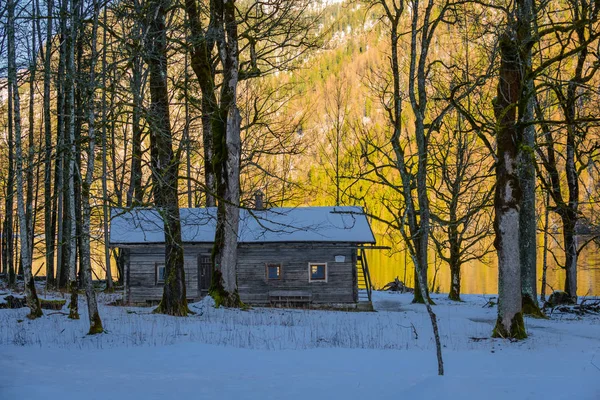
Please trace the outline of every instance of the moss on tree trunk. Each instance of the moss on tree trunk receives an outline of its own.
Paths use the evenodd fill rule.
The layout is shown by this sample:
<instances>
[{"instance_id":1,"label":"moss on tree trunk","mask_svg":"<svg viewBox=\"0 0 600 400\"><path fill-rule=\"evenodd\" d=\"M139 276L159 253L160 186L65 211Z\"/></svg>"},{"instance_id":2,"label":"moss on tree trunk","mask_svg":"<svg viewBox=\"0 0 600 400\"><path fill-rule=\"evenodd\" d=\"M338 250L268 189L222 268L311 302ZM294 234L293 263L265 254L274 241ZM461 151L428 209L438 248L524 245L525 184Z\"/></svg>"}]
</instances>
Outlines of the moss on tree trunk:
<instances>
[{"instance_id":1,"label":"moss on tree trunk","mask_svg":"<svg viewBox=\"0 0 600 400\"><path fill-rule=\"evenodd\" d=\"M522 295L522 313L531 317L543 319L547 319L547 317L541 310L537 301L533 299L528 295Z\"/></svg>"},{"instance_id":2,"label":"moss on tree trunk","mask_svg":"<svg viewBox=\"0 0 600 400\"><path fill-rule=\"evenodd\" d=\"M527 334L525 329L523 316L521 312L514 315L514 316L511 322L509 331L505 327L500 316L499 316L495 327L492 334L492 338L514 339L521 340L527 338Z\"/></svg>"},{"instance_id":3,"label":"moss on tree trunk","mask_svg":"<svg viewBox=\"0 0 600 400\"><path fill-rule=\"evenodd\" d=\"M30 312L26 317L30 319L35 319L43 316L43 313L41 307L40 301L37 295L34 282L33 275L27 283L29 290L30 296L27 296L27 302Z\"/></svg>"},{"instance_id":4,"label":"moss on tree trunk","mask_svg":"<svg viewBox=\"0 0 600 400\"><path fill-rule=\"evenodd\" d=\"M209 295L215 300L215 307L241 308L245 308L246 306L241 300L237 289L232 292L228 292L224 287L223 282L222 272L213 266L210 289L209 290Z\"/></svg>"},{"instance_id":5,"label":"moss on tree trunk","mask_svg":"<svg viewBox=\"0 0 600 400\"><path fill-rule=\"evenodd\" d=\"M103 326L100 317L98 313L96 311L90 320L91 321L90 328L88 334L91 335L99 334L104 332Z\"/></svg>"}]
</instances>

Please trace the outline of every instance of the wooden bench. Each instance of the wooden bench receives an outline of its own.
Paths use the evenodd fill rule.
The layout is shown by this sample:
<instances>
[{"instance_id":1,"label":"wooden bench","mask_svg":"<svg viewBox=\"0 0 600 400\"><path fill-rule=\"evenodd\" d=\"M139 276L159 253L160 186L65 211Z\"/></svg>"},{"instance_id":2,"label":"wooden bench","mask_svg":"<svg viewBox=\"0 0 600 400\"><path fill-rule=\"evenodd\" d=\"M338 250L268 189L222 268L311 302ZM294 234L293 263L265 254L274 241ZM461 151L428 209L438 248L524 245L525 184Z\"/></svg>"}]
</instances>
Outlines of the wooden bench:
<instances>
[{"instance_id":1,"label":"wooden bench","mask_svg":"<svg viewBox=\"0 0 600 400\"><path fill-rule=\"evenodd\" d=\"M276 290L269 292L269 302L274 305L281 304L297 305L310 303L312 299L312 293L305 291Z\"/></svg>"}]
</instances>

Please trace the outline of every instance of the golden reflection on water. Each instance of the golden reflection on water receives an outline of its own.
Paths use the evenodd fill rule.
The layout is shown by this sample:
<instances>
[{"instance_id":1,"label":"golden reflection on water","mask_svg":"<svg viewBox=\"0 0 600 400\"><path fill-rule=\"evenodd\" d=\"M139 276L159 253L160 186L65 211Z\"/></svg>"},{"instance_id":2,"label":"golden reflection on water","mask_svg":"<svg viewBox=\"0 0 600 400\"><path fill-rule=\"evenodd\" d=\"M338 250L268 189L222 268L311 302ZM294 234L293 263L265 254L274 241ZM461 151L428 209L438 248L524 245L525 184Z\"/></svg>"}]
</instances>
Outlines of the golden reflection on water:
<instances>
[{"instance_id":1,"label":"golden reflection on water","mask_svg":"<svg viewBox=\"0 0 600 400\"><path fill-rule=\"evenodd\" d=\"M414 288L414 277L412 264L410 257L406 257L403 251L393 252L386 250L367 250L369 268L374 286L378 289L397 277L409 286ZM493 252L487 257L480 261L469 262L461 268L461 292L465 294L497 294L498 273L495 256ZM582 252L579 259L578 274L578 296L600 296L600 248L594 244L590 244ZM448 266L436 257L432 250L429 260L429 287L431 287L435 276L435 290L446 294L449 290L450 274ZM552 256L548 253L548 265L546 294L556 290L563 290L565 275L564 270L558 267ZM105 279L103 245L92 246L94 279ZM37 249L36 259L33 270L39 275L45 275L43 254ZM538 291L541 291L542 265L542 250L540 245L538 251ZM378 245L392 246L384 236L377 236ZM115 263L113 258L111 268L113 279L118 278ZM561 250L555 245L554 251L560 261Z\"/></svg>"},{"instance_id":2,"label":"golden reflection on water","mask_svg":"<svg viewBox=\"0 0 600 400\"><path fill-rule=\"evenodd\" d=\"M406 280L407 286L414 287L414 278L412 262L409 257L405 257L405 252L401 251L393 253L388 250L369 250L367 254L370 272L373 283L376 288L380 288L397 277L402 281ZM498 273L495 254L491 253L483 260L470 262L462 266L461 273L461 292L465 294L497 294ZM600 296L600 262L599 247L592 243L581 252L578 265L578 296ZM442 293L449 292L450 276L449 267L435 256L432 250L429 256L429 268L428 273L429 287L431 287L435 276L435 289ZM554 290L564 290L565 271L558 267L556 262L550 253L548 253L548 261L546 295ZM542 270L543 264L542 249L539 245L538 252L538 291L541 291ZM390 246L389 240L382 236L377 236L378 245ZM560 262L561 260L561 251L556 244L552 249ZM435 272L437 267L437 277Z\"/></svg>"}]
</instances>

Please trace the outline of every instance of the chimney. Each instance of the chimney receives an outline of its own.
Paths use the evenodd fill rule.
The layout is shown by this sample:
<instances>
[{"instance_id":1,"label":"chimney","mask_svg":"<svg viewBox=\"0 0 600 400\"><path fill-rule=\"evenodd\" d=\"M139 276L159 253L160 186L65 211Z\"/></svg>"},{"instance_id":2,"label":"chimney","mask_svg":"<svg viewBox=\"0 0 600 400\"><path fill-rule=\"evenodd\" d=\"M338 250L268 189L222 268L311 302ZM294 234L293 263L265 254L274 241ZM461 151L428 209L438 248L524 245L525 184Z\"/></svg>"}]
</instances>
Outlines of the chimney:
<instances>
[{"instance_id":1,"label":"chimney","mask_svg":"<svg viewBox=\"0 0 600 400\"><path fill-rule=\"evenodd\" d=\"M255 192L255 209L258 210L263 210L264 208L264 195L262 191L259 190Z\"/></svg>"}]
</instances>

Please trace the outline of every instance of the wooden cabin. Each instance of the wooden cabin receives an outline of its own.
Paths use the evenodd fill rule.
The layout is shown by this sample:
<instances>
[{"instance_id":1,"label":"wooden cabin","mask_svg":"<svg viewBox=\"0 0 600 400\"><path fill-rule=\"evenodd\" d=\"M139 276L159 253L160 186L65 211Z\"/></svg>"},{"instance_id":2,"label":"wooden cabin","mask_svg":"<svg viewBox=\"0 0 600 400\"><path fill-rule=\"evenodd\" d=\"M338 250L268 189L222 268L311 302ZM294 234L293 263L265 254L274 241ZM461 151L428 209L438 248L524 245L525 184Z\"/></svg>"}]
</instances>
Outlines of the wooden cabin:
<instances>
[{"instance_id":1,"label":"wooden cabin","mask_svg":"<svg viewBox=\"0 0 600 400\"><path fill-rule=\"evenodd\" d=\"M300 207L296 208L272 208L264 210L240 210L237 278L239 294L243 302L253 305L267 305L272 304L351 307L363 302L371 303L371 286L365 250L376 243L369 223L361 207ZM126 250L125 273L125 302L133 304L158 302L162 297L165 267L163 221L155 209L112 209L109 246ZM180 209L184 250L187 295L190 300L196 300L208 294L212 270L210 260L216 225L216 208Z\"/></svg>"}]
</instances>

